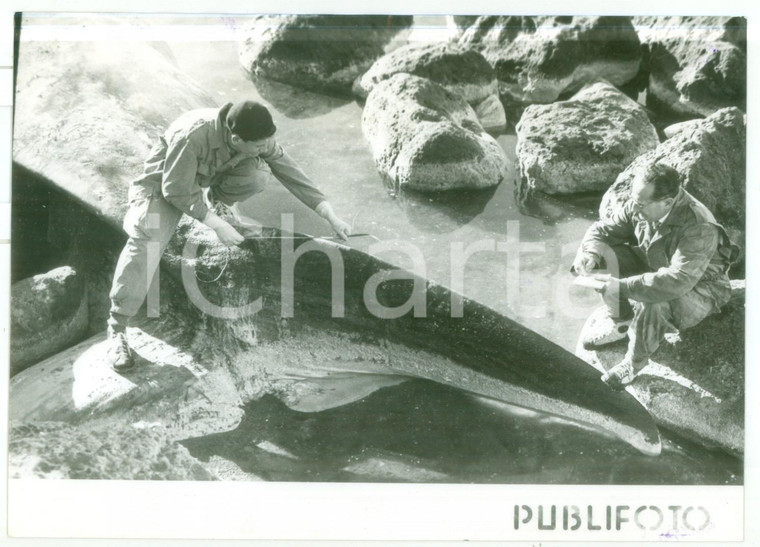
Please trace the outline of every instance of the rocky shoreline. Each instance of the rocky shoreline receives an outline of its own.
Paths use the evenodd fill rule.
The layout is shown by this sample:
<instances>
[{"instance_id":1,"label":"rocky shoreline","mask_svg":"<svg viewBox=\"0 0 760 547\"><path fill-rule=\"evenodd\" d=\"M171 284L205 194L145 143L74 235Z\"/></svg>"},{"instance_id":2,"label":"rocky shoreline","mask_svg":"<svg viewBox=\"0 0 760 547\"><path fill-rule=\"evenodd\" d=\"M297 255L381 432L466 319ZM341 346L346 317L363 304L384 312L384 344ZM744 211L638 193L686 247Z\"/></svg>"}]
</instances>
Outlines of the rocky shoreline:
<instances>
[{"instance_id":1,"label":"rocky shoreline","mask_svg":"<svg viewBox=\"0 0 760 547\"><path fill-rule=\"evenodd\" d=\"M634 168L658 160L677 168L685 187L708 206L738 244L745 248L746 78L746 20L725 17L668 19L615 17L450 17L455 32L450 42L439 44L406 44L411 17L341 19L295 16L255 19L240 46L240 61L253 78L264 78L325 93L356 96L363 103L362 130L381 179L396 193L406 190L432 194L483 189L507 183L508 160L495 137L516 126L520 192L569 196L588 193L601 197L600 215L609 215L625 198ZM120 49L96 43L26 42L20 51L13 156L16 172L45 179L66 193L77 207L51 207L49 237L69 260L63 268L34 272L13 284L12 375L20 382L18 374L66 356L76 344L100 331L107 309L108 280L115 258L113 251L96 260L80 239L87 230L87 214L116 232L126 209L126 189L161 128L186 110L216 106L216 101L177 68L158 46L136 43ZM704 416L716 414L715 407L700 400L686 419L679 419L678 406L694 394L685 392L672 401L651 394L664 388L655 382L638 394L662 425L704 444L742 455L744 353L723 351L719 378L734 380L731 389L700 376L699 386L720 398L728 412L706 430ZM208 478L179 452L166 448L166 437L157 433L148 440L158 459L185 470L174 478ZM42 425L14 430L27 440L14 445L20 452L37 446L33 438L45 434L64 440L75 438L70 430L42 424L52 417L34 416ZM209 271L239 257L213 245L205 245L201 262ZM743 348L743 304L732 309L730 348ZM272 387L251 384L253 375L226 378L253 399ZM202 324L237 345L257 335L244 325L220 331ZM677 369L693 355L663 350L663 365ZM183 240L202 236L196 223L187 221L178 229ZM130 470L129 478L151 478L150 468ZM655 31L665 24L682 29L678 37ZM169 265L182 254L177 241L166 260ZM702 343L698 332L681 348ZM184 389L189 378L184 371L176 381ZM326 34L334 40L310 48ZM14 192L27 182L14 176ZM230 407L247 402L229 397ZM732 277L743 277L742 263ZM31 462L15 460L19 470ZM331 35L337 23L345 32ZM664 128L664 120L682 122Z\"/></svg>"}]
</instances>

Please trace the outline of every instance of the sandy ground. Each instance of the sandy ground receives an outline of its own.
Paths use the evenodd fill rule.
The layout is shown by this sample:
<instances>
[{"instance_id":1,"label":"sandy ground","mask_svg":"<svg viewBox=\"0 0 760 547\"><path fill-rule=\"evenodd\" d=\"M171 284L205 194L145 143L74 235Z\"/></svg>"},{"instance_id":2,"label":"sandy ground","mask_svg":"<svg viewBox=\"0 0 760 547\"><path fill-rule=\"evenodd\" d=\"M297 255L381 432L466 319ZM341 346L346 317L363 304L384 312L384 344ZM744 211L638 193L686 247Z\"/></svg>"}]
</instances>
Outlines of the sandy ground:
<instances>
[{"instance_id":1,"label":"sandy ground","mask_svg":"<svg viewBox=\"0 0 760 547\"><path fill-rule=\"evenodd\" d=\"M184 447L172 441L163 428L155 425L137 423L121 427L107 424L95 426L74 426L58 422L44 422L13 427L10 433L9 456L9 478L121 479L126 480L210 480L218 478L197 462Z\"/></svg>"}]
</instances>

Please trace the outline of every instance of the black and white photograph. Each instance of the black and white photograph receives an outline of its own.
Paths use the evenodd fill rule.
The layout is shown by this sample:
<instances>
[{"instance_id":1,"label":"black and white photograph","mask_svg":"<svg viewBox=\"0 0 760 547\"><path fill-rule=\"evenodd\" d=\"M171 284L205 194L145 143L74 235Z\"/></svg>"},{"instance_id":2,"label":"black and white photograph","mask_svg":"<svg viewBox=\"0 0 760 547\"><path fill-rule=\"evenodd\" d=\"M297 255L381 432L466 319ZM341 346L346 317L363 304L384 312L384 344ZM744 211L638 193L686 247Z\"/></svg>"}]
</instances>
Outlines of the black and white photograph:
<instances>
[{"instance_id":1,"label":"black and white photograph","mask_svg":"<svg viewBox=\"0 0 760 547\"><path fill-rule=\"evenodd\" d=\"M745 303L747 251L747 144L748 18L743 11L716 15L528 14L502 5L491 14L382 13L277 13L272 9L218 14L210 2L206 13L22 11L15 14L12 129L8 446L9 514L20 536L49 535L43 517L19 509L35 505L34 489L177 488L200 493L222 488L362 488L360 495L434 485L504 493L498 529L458 539L742 540L745 469ZM447 539L435 535L325 534L314 539ZM110 529L93 517L87 537L110 537ZM664 487L688 487L667 498ZM280 539L306 539L290 529Z\"/></svg>"}]
</instances>

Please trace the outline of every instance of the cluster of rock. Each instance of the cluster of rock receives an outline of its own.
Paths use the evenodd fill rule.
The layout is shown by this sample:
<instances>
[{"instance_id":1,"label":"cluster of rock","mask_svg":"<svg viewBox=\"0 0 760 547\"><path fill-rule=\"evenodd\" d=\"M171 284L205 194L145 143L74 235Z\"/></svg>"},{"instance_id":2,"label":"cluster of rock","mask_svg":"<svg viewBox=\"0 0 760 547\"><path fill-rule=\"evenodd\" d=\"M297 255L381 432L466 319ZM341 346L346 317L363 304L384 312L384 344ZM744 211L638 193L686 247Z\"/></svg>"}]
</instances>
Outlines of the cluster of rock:
<instances>
[{"instance_id":1,"label":"cluster of rock","mask_svg":"<svg viewBox=\"0 0 760 547\"><path fill-rule=\"evenodd\" d=\"M521 182L529 187L550 194L603 191L609 187L611 181L637 157L657 147L659 142L655 128L651 123L644 108L607 82L598 82L585 87L568 100L548 105L532 105L527 108L517 126L517 154L519 161Z\"/></svg>"},{"instance_id":2,"label":"cluster of rock","mask_svg":"<svg viewBox=\"0 0 760 547\"><path fill-rule=\"evenodd\" d=\"M645 49L644 54L649 76L647 89L649 105L665 113L689 118L707 116L722 108L733 106L745 109L746 99L746 29L747 23L744 17L698 17L666 16L652 17L636 16L633 20Z\"/></svg>"},{"instance_id":3,"label":"cluster of rock","mask_svg":"<svg viewBox=\"0 0 760 547\"><path fill-rule=\"evenodd\" d=\"M647 91L647 105L651 99L666 113L693 116L706 116L725 106L744 108L746 97L746 19L741 17L663 16L659 17L577 16L548 17L512 16L482 16L476 17L451 17L450 24L458 29L458 44L481 51L495 69L503 99L524 104L549 103L593 80L604 79L617 86L630 85Z\"/></svg>"},{"instance_id":4,"label":"cluster of rock","mask_svg":"<svg viewBox=\"0 0 760 547\"><path fill-rule=\"evenodd\" d=\"M537 17L515 16L481 16L464 30L458 40L461 45L480 51L495 69L501 92L507 101L525 104L550 103L556 100L564 93L575 90L591 80L605 79L616 85L622 85L633 79L639 71L641 56L639 39L630 19L626 17Z\"/></svg>"},{"instance_id":5,"label":"cluster of rock","mask_svg":"<svg viewBox=\"0 0 760 547\"><path fill-rule=\"evenodd\" d=\"M486 131L502 131L507 124L506 115L498 94L498 85L493 68L480 53L471 48L462 48L453 43L407 44L396 48L399 30L411 26L412 17L342 16L261 16L253 21L239 50L242 64L250 74L319 91L352 93L367 101L362 126L372 149L381 175L394 188L434 191L464 188L483 188L499 184L504 176L507 160L503 150ZM402 88L404 92L394 97L395 90Z\"/></svg>"},{"instance_id":6,"label":"cluster of rock","mask_svg":"<svg viewBox=\"0 0 760 547\"><path fill-rule=\"evenodd\" d=\"M426 191L493 186L501 180L493 170L473 177L438 179L449 161L460 161L443 155L436 170L426 161L428 176L400 177L409 167L388 161L387 148L409 147L409 137L445 139L453 156L460 156L453 149L471 150L474 141L484 142L480 154L488 156L490 165L506 161L486 135L476 139L478 131L499 132L522 117L517 132L521 190L536 189L552 194L604 191L636 157L653 149L657 143L646 110L612 91L614 86L635 97L645 89L647 106L667 116L706 117L725 107L746 108L746 19L737 17L509 16L449 16L452 37L447 43L404 43L404 32L413 25L410 17L346 16L260 16L253 21L240 48L241 63L251 74L309 89L346 93L351 89L370 106L381 104L387 109L386 117L373 110L363 117L363 128L383 177L392 181L394 186ZM480 126L473 133L437 116L436 120L403 115L415 99L408 93L395 98L388 96L388 87L379 85L399 74L416 76L421 95L429 99L431 85L420 81L426 79L459 96L473 108ZM428 102L419 102L417 110L447 111L448 106ZM389 154L404 160L404 154ZM433 132L430 123L440 124Z\"/></svg>"},{"instance_id":7,"label":"cluster of rock","mask_svg":"<svg viewBox=\"0 0 760 547\"><path fill-rule=\"evenodd\" d=\"M746 72L746 21L742 18L714 17L683 17L633 18L633 26L627 18L506 18L482 17L461 31L460 42L480 44L486 58L495 63L502 99L506 94L525 105L536 102L555 102L526 106L517 127L518 185L522 196L535 189L547 194L571 194L585 192L605 192L600 209L602 219L610 215L628 199L632 178L635 172L655 162L670 165L678 171L685 188L712 210L717 220L726 227L732 239L743 248L745 236L746 133L745 96ZM696 118L663 128L664 139L661 143L650 120L652 113L620 91L622 83L646 74L647 107L656 107L662 117ZM608 51L618 51L617 73L601 57L585 62L603 50L584 43L577 35L565 44L571 30L580 28L617 45ZM533 48L542 47L543 54L535 53L534 62L511 63L517 75L507 86L498 66L506 66L515 47L529 40L537 40ZM640 72L623 70L638 39L642 45ZM566 100L554 100L581 85L581 89ZM574 51L578 56L575 63L568 58L566 51ZM553 29L553 39L544 34ZM734 272L741 272L741 261ZM607 81L592 81L607 76ZM590 70L591 66L607 70Z\"/></svg>"}]
</instances>

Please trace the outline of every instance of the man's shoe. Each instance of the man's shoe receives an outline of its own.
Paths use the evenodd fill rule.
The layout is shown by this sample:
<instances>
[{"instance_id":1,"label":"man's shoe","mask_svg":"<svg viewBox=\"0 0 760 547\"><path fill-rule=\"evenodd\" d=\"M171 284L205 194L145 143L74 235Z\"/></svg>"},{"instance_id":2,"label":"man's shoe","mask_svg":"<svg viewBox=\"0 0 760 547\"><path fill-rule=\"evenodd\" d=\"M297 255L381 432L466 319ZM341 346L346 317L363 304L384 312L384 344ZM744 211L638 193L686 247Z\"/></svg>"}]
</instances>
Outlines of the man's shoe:
<instances>
[{"instance_id":1,"label":"man's shoe","mask_svg":"<svg viewBox=\"0 0 760 547\"><path fill-rule=\"evenodd\" d=\"M588 350L594 349L625 339L632 321L632 319L616 320L610 317L609 314L596 314L595 319L589 322L584 330L582 342L583 347Z\"/></svg>"},{"instance_id":2,"label":"man's shoe","mask_svg":"<svg viewBox=\"0 0 760 547\"><path fill-rule=\"evenodd\" d=\"M110 363L113 370L119 372L131 369L134 365L134 358L130 349L124 332L117 332L109 335L109 353Z\"/></svg>"},{"instance_id":3,"label":"man's shoe","mask_svg":"<svg viewBox=\"0 0 760 547\"><path fill-rule=\"evenodd\" d=\"M619 363L610 369L601 376L601 380L611 388L615 390L622 390L634 380L637 374L630 358L626 357Z\"/></svg>"}]
</instances>

